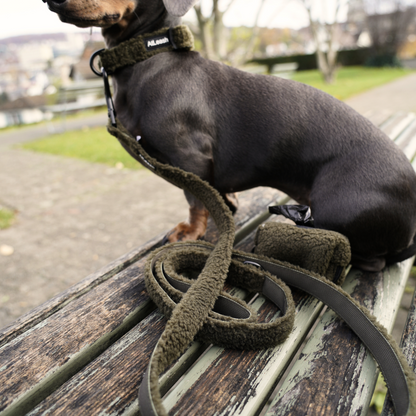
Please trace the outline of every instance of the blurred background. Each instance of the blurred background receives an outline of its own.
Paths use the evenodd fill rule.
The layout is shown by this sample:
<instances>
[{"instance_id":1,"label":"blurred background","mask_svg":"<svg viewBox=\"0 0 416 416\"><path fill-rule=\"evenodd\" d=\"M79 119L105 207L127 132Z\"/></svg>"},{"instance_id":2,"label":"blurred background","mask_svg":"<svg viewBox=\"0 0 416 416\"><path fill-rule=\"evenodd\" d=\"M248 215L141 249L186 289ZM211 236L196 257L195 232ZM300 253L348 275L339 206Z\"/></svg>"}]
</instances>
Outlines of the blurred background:
<instances>
[{"instance_id":1,"label":"blurred background","mask_svg":"<svg viewBox=\"0 0 416 416\"><path fill-rule=\"evenodd\" d=\"M412 0L202 0L184 19L190 26L196 38L196 47L205 57L241 67L250 63L264 65L270 74L279 69L278 64L293 63L297 71L318 69L326 83L336 83L336 75L339 68L353 66L380 67L416 67L416 2ZM0 128L43 121L62 114L97 107L103 104L100 94L101 85L89 68L88 61L92 51L104 46L99 29L78 29L73 26L61 23L55 14L48 11L45 3L24 0L17 3L7 2L0 18Z\"/></svg>"},{"instance_id":2,"label":"blurred background","mask_svg":"<svg viewBox=\"0 0 416 416\"><path fill-rule=\"evenodd\" d=\"M89 59L92 52L105 46L99 28L81 29L61 23L42 1L21 0L2 4L0 19L0 328L54 296L133 248L168 230L187 216L187 205L181 191L150 174L131 158L105 130L106 114L102 83L89 69ZM204 56L248 71L293 79L319 88L348 103L365 115L369 111L391 112L395 111L416 112L416 0L203 0L183 18L194 33L197 50Z\"/></svg>"},{"instance_id":3,"label":"blurred background","mask_svg":"<svg viewBox=\"0 0 416 416\"><path fill-rule=\"evenodd\" d=\"M183 19L189 24L196 38L196 47L205 57L250 70L289 76L291 72L317 69L324 82L328 84L336 84L338 72L355 66L399 68L416 68L416 2L412 0L203 0ZM57 16L47 10L47 6L40 1L24 0L17 3L7 2L0 18L0 128L47 121L81 111L98 108L104 104L100 80L90 71L88 60L93 51L104 46L99 29L80 29L60 22ZM301 79L305 82L313 82L307 79ZM355 78L361 74L354 72ZM340 93L341 100L346 97Z\"/></svg>"}]
</instances>

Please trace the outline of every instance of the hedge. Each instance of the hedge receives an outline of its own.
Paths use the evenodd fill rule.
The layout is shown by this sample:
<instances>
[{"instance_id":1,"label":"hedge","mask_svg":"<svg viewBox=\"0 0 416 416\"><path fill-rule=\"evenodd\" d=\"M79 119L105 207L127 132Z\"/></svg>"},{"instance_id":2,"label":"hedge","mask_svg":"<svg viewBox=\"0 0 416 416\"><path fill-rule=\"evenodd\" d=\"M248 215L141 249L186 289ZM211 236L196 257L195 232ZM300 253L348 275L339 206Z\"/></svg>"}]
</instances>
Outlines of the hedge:
<instances>
[{"instance_id":1,"label":"hedge","mask_svg":"<svg viewBox=\"0 0 416 416\"><path fill-rule=\"evenodd\" d=\"M317 69L316 53L312 54L283 56L264 58L252 59L250 62L268 66L269 72L275 64L294 62L298 62L298 71L304 70ZM357 66L364 65L367 61L370 55L370 48L358 48L360 49L342 50L338 52L337 61L343 66Z\"/></svg>"}]
</instances>

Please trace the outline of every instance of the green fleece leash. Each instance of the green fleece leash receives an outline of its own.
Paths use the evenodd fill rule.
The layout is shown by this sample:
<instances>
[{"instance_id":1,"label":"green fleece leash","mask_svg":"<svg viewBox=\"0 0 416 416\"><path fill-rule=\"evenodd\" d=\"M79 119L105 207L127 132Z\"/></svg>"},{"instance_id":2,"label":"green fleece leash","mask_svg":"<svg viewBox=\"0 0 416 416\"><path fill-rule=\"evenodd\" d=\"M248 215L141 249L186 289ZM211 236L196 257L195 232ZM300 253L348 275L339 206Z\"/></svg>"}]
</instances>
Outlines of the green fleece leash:
<instances>
[{"instance_id":1,"label":"green fleece leash","mask_svg":"<svg viewBox=\"0 0 416 416\"><path fill-rule=\"evenodd\" d=\"M150 157L133 137L118 123L118 127L108 126L109 131L134 158L168 181L191 192L204 203L221 233L216 247L203 242L178 243L158 249L149 257L146 269L146 286L153 300L169 318L165 330L155 348L138 394L142 416L166 416L158 385L159 376L186 348L195 337L230 348L267 348L283 341L289 333L293 320L294 305L285 283L303 290L324 302L349 324L373 355L380 367L392 396L396 414L400 416L416 416L416 378L396 343L383 327L379 324L367 309L361 306L339 287L321 275L291 264L257 254L249 254L232 250L234 238L234 222L230 211L217 191L197 176L174 167L163 164ZM270 299L281 309L280 328L269 323L259 324L253 319L254 314L240 301L220 292L228 276L230 283L252 291L260 292ZM331 253L326 272L334 276L336 271L332 258L337 259L335 264L346 266L350 253L337 243L326 245ZM277 246L272 241L276 232L260 226L256 239L263 252L272 255ZM183 272L189 269L201 271L197 280L184 277ZM333 233L314 229L325 239ZM279 226L279 233L286 227L294 227L283 224ZM260 265L261 269L253 268L252 263ZM311 258L317 258L313 252Z\"/></svg>"},{"instance_id":2,"label":"green fleece leash","mask_svg":"<svg viewBox=\"0 0 416 416\"><path fill-rule=\"evenodd\" d=\"M174 167L160 163L146 154L144 150L134 138L117 121L118 129L112 125L108 125L109 132L117 137L124 148L137 160L141 160L157 174L174 184L193 193L205 206L210 213L220 233L219 241L209 256L199 277L182 298L181 301L173 311L164 331L155 348L145 378L149 382L140 388L140 396L143 392L150 397L151 407L160 415L166 415L162 402L158 385L158 379L161 372L181 354L201 329L224 285L230 264L235 231L234 222L231 212L218 192L207 183L195 175Z\"/></svg>"},{"instance_id":3,"label":"green fleece leash","mask_svg":"<svg viewBox=\"0 0 416 416\"><path fill-rule=\"evenodd\" d=\"M237 285L249 290L255 288L259 282L268 282L269 276L278 276L275 286L263 285L258 291L270 299L285 313L285 303L283 299L277 301L273 300L273 294L279 296L276 286L284 287L282 282L302 290L318 299L327 305L343 319L357 335L372 354L379 365L383 374L392 397L397 415L415 415L414 397L416 385L414 374L407 364L406 360L394 340L376 320L367 309L363 307L337 285L317 274L292 265L259 255L249 255L244 252L233 251L233 258L230 274L238 270ZM290 322L284 314L276 324L255 324L243 322L245 318L242 313L235 320L229 319L227 327L218 321L206 324L207 334L203 333L204 328L198 336L199 340L228 348L247 349L263 349L272 347L285 340L291 329L286 326ZM159 414L151 412L151 398L144 393L148 387L148 382L145 377L143 388L140 392L140 406L146 411L142 414L151 416ZM166 272L167 266L171 269L169 254L159 269L161 273L158 277L152 276L155 280L164 278L169 280L171 276ZM183 252L183 256L190 256L200 249L200 243L189 243ZM261 266L261 270L256 271L259 280L253 279L253 273L252 266L243 266L247 261L251 264L255 263ZM234 284L236 278L232 275L229 283ZM154 295L154 289L149 289L152 299ZM163 303L159 307L163 310L167 308ZM182 271L183 265L174 264ZM277 331L277 335L270 334L273 330ZM170 251L170 246L161 249ZM220 333L209 331L213 328ZM223 312L227 313L225 304ZM152 273L158 273L152 269ZM165 312L169 317L169 312Z\"/></svg>"}]
</instances>

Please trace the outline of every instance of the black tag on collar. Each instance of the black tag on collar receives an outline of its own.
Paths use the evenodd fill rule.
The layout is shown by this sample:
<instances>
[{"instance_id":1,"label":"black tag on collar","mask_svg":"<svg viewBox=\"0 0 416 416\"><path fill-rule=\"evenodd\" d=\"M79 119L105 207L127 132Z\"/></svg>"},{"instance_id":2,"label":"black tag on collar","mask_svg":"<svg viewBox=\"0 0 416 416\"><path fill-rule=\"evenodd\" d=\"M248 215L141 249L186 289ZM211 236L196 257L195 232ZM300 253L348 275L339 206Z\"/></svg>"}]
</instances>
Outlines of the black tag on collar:
<instances>
[{"instance_id":1,"label":"black tag on collar","mask_svg":"<svg viewBox=\"0 0 416 416\"><path fill-rule=\"evenodd\" d=\"M144 37L144 42L146 50L148 51L152 51L160 48L172 46L171 40L170 39L168 31L166 34L145 38Z\"/></svg>"}]
</instances>

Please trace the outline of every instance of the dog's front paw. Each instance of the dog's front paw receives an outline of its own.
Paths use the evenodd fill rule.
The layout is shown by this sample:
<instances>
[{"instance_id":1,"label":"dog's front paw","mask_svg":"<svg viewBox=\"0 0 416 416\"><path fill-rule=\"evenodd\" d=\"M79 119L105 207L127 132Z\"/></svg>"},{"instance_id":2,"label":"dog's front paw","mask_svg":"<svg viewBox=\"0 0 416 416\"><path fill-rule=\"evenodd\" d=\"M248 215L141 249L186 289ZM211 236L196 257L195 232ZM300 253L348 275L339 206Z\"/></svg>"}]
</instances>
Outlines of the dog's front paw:
<instances>
[{"instance_id":1,"label":"dog's front paw","mask_svg":"<svg viewBox=\"0 0 416 416\"><path fill-rule=\"evenodd\" d=\"M200 238L205 234L206 226L204 228L200 223L196 224L190 224L185 221L180 223L167 234L164 239L164 242L167 243L167 242L171 243L179 241L196 240Z\"/></svg>"},{"instance_id":2,"label":"dog's front paw","mask_svg":"<svg viewBox=\"0 0 416 416\"><path fill-rule=\"evenodd\" d=\"M196 240L204 236L206 231L209 213L204 207L191 206L189 210L189 220L180 223L166 235L165 240L171 243L179 241Z\"/></svg>"}]
</instances>

